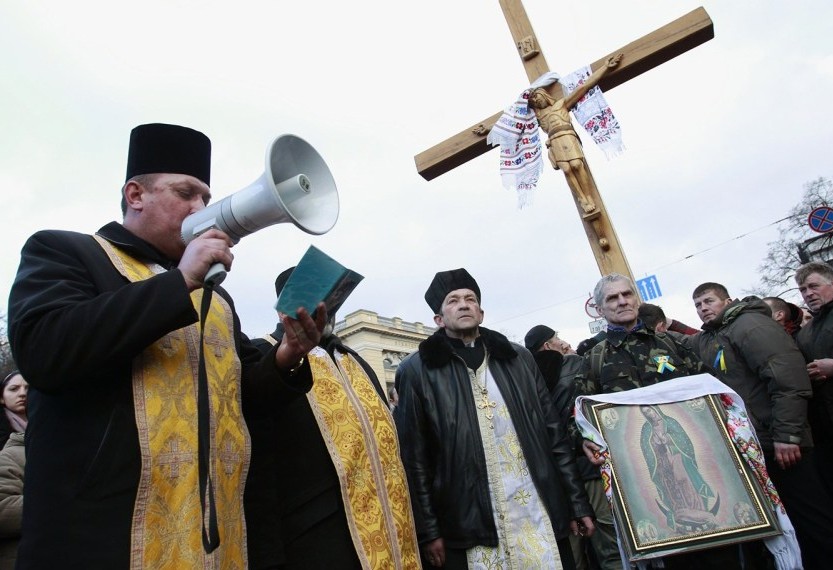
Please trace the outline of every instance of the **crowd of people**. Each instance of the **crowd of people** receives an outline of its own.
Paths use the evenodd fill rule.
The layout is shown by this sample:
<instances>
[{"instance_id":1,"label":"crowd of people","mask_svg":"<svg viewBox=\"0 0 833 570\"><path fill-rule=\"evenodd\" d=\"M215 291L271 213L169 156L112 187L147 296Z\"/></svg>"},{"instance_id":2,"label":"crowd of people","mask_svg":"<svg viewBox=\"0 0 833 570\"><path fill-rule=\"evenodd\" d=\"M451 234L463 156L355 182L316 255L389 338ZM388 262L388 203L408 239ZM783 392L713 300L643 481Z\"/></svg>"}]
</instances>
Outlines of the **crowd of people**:
<instances>
[{"instance_id":1,"label":"crowd of people","mask_svg":"<svg viewBox=\"0 0 833 570\"><path fill-rule=\"evenodd\" d=\"M628 277L614 274L605 276L595 286L594 299L608 325L605 332L581 343L582 369L578 374L568 358L570 353L553 329L542 325L531 328L525 340L545 375L554 379L547 384L568 425L576 397L619 392L653 385L670 379L704 373L712 374L742 398L764 456L765 468L793 524L804 568L824 568L833 553L829 537L833 527L833 490L829 476L833 410L830 404L828 379L833 377L833 321L827 316L833 305L833 269L827 263L811 262L797 269L795 279L807 310L776 297L733 299L723 285L709 281L694 288L691 299L703 326L698 330L667 317L659 306L640 302L634 283ZM739 547L723 546L664 558L665 568L773 568L775 563L762 545L753 541ZM606 547L614 548L616 543L598 544L608 535L600 533L574 556L587 558L600 568L621 568L619 561L607 566ZM588 462L599 467L606 460L594 441L580 440ZM595 506L597 519L604 505Z\"/></svg>"},{"instance_id":2,"label":"crowd of people","mask_svg":"<svg viewBox=\"0 0 833 570\"><path fill-rule=\"evenodd\" d=\"M332 332L338 307L300 307L296 319L280 313L275 331L255 340L244 335L229 294L203 279L213 263L232 266L231 239L214 227L185 244L179 233L185 217L204 208L210 199L211 142L203 133L176 125L146 124L131 131L125 182L121 194L124 221L107 224L92 235L53 230L37 232L25 243L9 303L9 338L18 368L3 380L0 423L0 567L91 569L145 568L360 569L624 568L623 556L600 468L608 459L604 449L578 432L574 418L576 397L624 392L706 372L742 397L763 453L766 469L794 526L805 568L823 568L833 557L833 491L829 478L833 449L833 267L815 262L798 268L795 278L809 314L783 299L732 298L720 283L705 282L691 293L702 327L695 329L666 317L660 307L641 303L633 282L623 275L605 275L594 287L595 302L608 324L607 330L573 348L548 323L532 327L521 345L485 327L480 286L465 268L437 272L424 294L438 329L398 365L394 387L383 387L370 365ZM779 563L756 541L685 552L663 558L664 568L773 568ZM642 446L658 457L653 470L670 475L677 467L658 452L681 427L654 405L640 407L649 425ZM671 482L655 479L670 521L711 489L689 483L683 496L674 496ZM275 279L278 296L294 268L290 267Z\"/></svg>"}]
</instances>

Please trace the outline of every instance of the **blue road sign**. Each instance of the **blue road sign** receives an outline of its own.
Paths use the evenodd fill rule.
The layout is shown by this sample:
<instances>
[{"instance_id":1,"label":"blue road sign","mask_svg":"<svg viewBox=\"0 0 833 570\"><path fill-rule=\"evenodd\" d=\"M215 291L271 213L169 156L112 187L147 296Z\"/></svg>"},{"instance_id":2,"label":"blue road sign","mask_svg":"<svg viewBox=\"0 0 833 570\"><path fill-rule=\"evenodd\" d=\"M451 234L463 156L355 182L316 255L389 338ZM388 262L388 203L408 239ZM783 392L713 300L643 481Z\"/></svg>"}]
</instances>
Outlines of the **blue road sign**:
<instances>
[{"instance_id":1,"label":"blue road sign","mask_svg":"<svg viewBox=\"0 0 833 570\"><path fill-rule=\"evenodd\" d=\"M808 217L808 224L813 231L820 233L826 233L833 230L833 208L825 206L818 207L811 211L810 215Z\"/></svg>"},{"instance_id":2,"label":"blue road sign","mask_svg":"<svg viewBox=\"0 0 833 570\"><path fill-rule=\"evenodd\" d=\"M639 290L640 295L644 301L647 301L662 296L662 294L657 280L655 275L652 275L643 279L637 280L636 284Z\"/></svg>"}]
</instances>

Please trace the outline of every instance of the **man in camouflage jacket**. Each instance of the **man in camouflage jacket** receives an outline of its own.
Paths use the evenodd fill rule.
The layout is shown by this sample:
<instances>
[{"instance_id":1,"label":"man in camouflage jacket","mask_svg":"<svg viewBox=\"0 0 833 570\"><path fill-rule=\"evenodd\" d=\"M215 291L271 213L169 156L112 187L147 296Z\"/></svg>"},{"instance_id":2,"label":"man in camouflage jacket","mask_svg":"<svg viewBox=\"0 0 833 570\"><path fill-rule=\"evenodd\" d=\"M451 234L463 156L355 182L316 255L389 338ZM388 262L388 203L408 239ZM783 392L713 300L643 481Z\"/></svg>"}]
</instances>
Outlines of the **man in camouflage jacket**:
<instances>
[{"instance_id":1,"label":"man in camouflage jacket","mask_svg":"<svg viewBox=\"0 0 833 570\"><path fill-rule=\"evenodd\" d=\"M643 325L638 317L639 299L634 284L627 276L611 274L602 278L597 284L594 291L595 302L608 323L607 337L586 353L583 371L577 380L579 395L590 395L622 391L655 384L660 381L701 372L701 363L695 355L666 333L657 332Z\"/></svg>"}]
</instances>

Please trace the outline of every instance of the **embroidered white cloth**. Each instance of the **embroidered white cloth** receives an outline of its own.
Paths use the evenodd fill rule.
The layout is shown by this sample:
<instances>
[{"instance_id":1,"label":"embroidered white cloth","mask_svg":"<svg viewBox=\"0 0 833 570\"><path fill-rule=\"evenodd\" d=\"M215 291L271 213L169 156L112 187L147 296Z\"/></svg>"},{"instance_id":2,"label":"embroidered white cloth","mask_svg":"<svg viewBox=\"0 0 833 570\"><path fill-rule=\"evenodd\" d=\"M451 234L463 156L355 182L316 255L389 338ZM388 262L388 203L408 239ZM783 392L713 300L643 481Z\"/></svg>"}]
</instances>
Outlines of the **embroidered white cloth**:
<instances>
[{"instance_id":1,"label":"embroidered white cloth","mask_svg":"<svg viewBox=\"0 0 833 570\"><path fill-rule=\"evenodd\" d=\"M500 170L504 187L517 192L519 210L531 204L533 193L543 169L543 148L536 115L528 105L529 94L535 89L560 82L565 96L574 90L590 75L590 68L586 66L562 79L554 72L545 73L520 94L517 100L506 108L487 136L487 144L500 147ZM574 106L573 114L609 158L624 151L619 124L606 102L600 88L594 87Z\"/></svg>"},{"instance_id":2,"label":"embroidered white cloth","mask_svg":"<svg viewBox=\"0 0 833 570\"><path fill-rule=\"evenodd\" d=\"M601 435L585 417L582 411L584 400L628 405L657 404L684 401L712 394L719 395L727 414L727 429L736 447L755 473L784 534L765 539L765 544L774 557L778 570L794 570L802 568L801 555L795 532L777 493L767 473L759 441L748 419L744 402L736 392L709 374L701 374L660 382L651 386L615 393L590 396L581 396L576 400L575 411L576 422L584 437L598 444L602 449L603 456L607 458L607 446ZM610 502L611 498L610 480L611 474L609 461L602 466L606 486L605 492ZM627 560L620 546L623 563L628 566Z\"/></svg>"},{"instance_id":3,"label":"embroidered white cloth","mask_svg":"<svg viewBox=\"0 0 833 570\"><path fill-rule=\"evenodd\" d=\"M573 115L603 152L608 159L621 154L624 150L620 125L609 106L600 88L596 85L583 96L572 110ZM565 96L572 92L586 81L593 71L588 65L573 72L560 80Z\"/></svg>"},{"instance_id":4,"label":"embroidered white cloth","mask_svg":"<svg viewBox=\"0 0 833 570\"><path fill-rule=\"evenodd\" d=\"M559 78L558 74L550 72L541 76L519 95L518 99L508 107L492 128L487 137L487 143L493 146L500 145L500 170L504 186L508 189L517 191L519 209L531 204L532 191L536 186L543 169L542 145L539 130L539 126L535 113L528 105L529 94L535 89L555 83Z\"/></svg>"}]
</instances>

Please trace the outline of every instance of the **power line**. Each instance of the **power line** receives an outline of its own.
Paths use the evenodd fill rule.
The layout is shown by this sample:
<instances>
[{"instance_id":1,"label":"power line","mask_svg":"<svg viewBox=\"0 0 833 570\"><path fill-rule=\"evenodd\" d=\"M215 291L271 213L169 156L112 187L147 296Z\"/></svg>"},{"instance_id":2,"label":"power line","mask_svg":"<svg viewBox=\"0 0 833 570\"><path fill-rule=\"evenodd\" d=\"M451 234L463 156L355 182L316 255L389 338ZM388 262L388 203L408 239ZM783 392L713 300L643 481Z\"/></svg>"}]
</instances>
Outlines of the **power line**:
<instances>
[{"instance_id":1,"label":"power line","mask_svg":"<svg viewBox=\"0 0 833 570\"><path fill-rule=\"evenodd\" d=\"M682 258L650 270L649 273L653 272L684 261L717 248L731 242L748 236L751 234L795 217L797 216L788 216L783 218L739 235L699 251L688 255Z\"/></svg>"},{"instance_id":2,"label":"power line","mask_svg":"<svg viewBox=\"0 0 833 570\"><path fill-rule=\"evenodd\" d=\"M704 249L688 255L680 259L655 268L648 271L648 273L652 273L660 269L682 262L731 242L748 236L754 233L798 216L799 215L791 215L751 230L739 235ZM585 298L582 296L577 296L568 299L562 300L552 304L498 320L491 322L497 324L506 322L568 303Z\"/></svg>"},{"instance_id":3,"label":"power line","mask_svg":"<svg viewBox=\"0 0 833 570\"><path fill-rule=\"evenodd\" d=\"M529 311L524 313L511 316L495 321L491 321L491 324L497 324L523 317L532 314L564 304L573 302L577 300L585 299L584 295L578 296L556 302L556 303L535 309Z\"/></svg>"}]
</instances>

